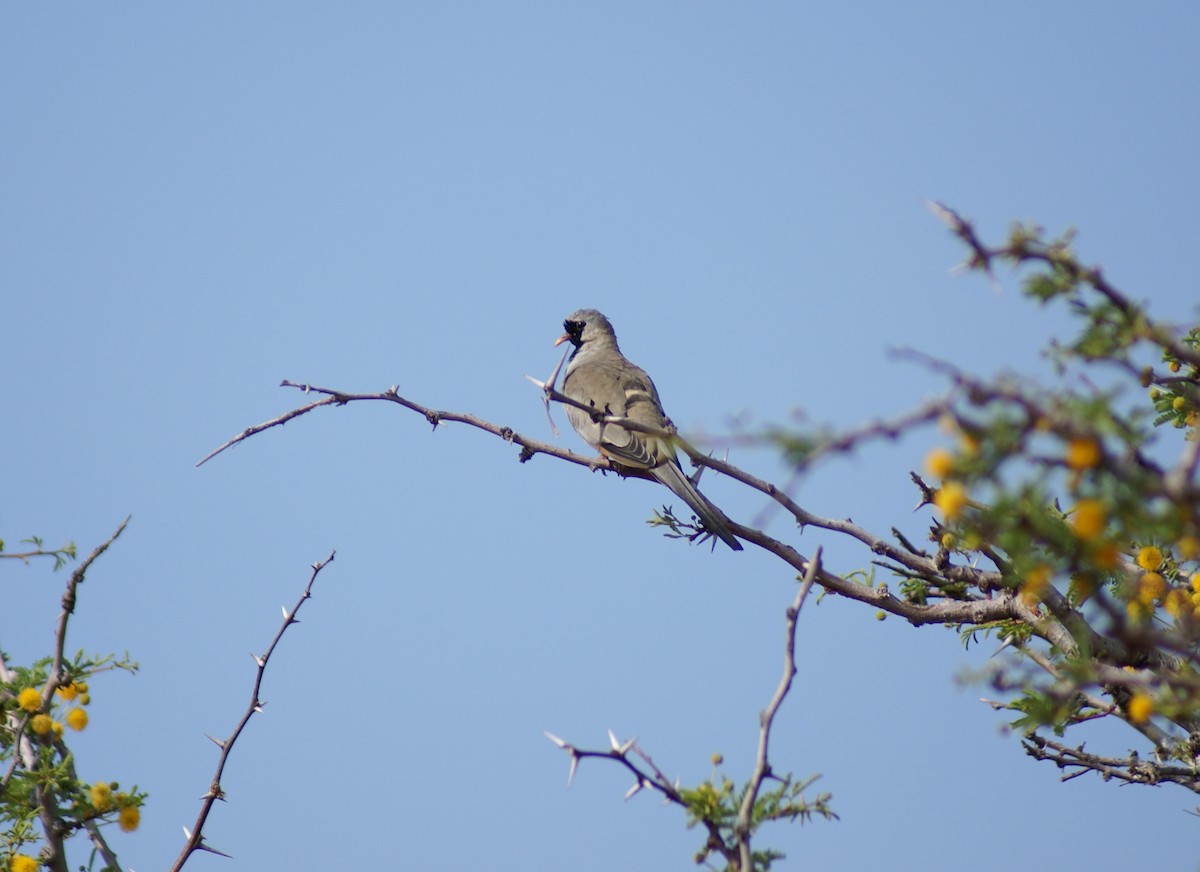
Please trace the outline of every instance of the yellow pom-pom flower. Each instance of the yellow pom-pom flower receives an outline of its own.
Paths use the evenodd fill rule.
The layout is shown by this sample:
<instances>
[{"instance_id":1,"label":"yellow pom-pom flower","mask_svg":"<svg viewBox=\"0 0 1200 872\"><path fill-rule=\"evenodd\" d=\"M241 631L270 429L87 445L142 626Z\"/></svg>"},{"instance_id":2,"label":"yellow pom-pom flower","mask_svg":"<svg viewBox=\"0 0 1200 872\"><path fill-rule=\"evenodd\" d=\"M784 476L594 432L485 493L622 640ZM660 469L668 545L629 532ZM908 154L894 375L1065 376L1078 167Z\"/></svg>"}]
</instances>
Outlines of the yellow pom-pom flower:
<instances>
[{"instance_id":1,"label":"yellow pom-pom flower","mask_svg":"<svg viewBox=\"0 0 1200 872\"><path fill-rule=\"evenodd\" d=\"M1136 556L1136 562L1139 567L1148 571L1157 571L1162 567L1164 560L1161 550L1153 546L1148 546L1140 548Z\"/></svg>"},{"instance_id":2,"label":"yellow pom-pom flower","mask_svg":"<svg viewBox=\"0 0 1200 872\"><path fill-rule=\"evenodd\" d=\"M1154 699L1147 693L1140 691L1132 696L1128 704L1127 711L1130 722L1138 725L1145 724L1153 714L1155 709Z\"/></svg>"},{"instance_id":3,"label":"yellow pom-pom flower","mask_svg":"<svg viewBox=\"0 0 1200 872\"><path fill-rule=\"evenodd\" d=\"M940 479L945 479L952 474L955 462L952 454L944 448L933 448L925 458L925 468L930 475Z\"/></svg>"},{"instance_id":4,"label":"yellow pom-pom flower","mask_svg":"<svg viewBox=\"0 0 1200 872\"><path fill-rule=\"evenodd\" d=\"M1084 539L1094 539L1102 534L1107 524L1107 511L1103 503L1095 499L1084 499L1077 504L1071 518L1073 528L1077 536Z\"/></svg>"},{"instance_id":5,"label":"yellow pom-pom flower","mask_svg":"<svg viewBox=\"0 0 1200 872\"><path fill-rule=\"evenodd\" d=\"M39 872L40 864L35 858L22 854L17 854L12 856L10 863L10 868L11 872Z\"/></svg>"},{"instance_id":6,"label":"yellow pom-pom flower","mask_svg":"<svg viewBox=\"0 0 1200 872\"><path fill-rule=\"evenodd\" d=\"M1053 573L1049 566L1042 564L1034 567L1027 571L1021 586L1021 599L1030 607L1034 606L1043 599L1050 588Z\"/></svg>"},{"instance_id":7,"label":"yellow pom-pom flower","mask_svg":"<svg viewBox=\"0 0 1200 872\"><path fill-rule=\"evenodd\" d=\"M940 543L942 547L948 550L953 550L957 542L957 538L955 534L951 532L944 532L940 538Z\"/></svg>"},{"instance_id":8,"label":"yellow pom-pom flower","mask_svg":"<svg viewBox=\"0 0 1200 872\"><path fill-rule=\"evenodd\" d=\"M138 828L140 821L140 811L138 807L131 805L127 805L122 808L118 814L118 824L121 830L125 832L132 832Z\"/></svg>"},{"instance_id":9,"label":"yellow pom-pom flower","mask_svg":"<svg viewBox=\"0 0 1200 872\"><path fill-rule=\"evenodd\" d=\"M1184 560L1193 560L1200 556L1200 539L1189 535L1180 538L1176 546L1180 558Z\"/></svg>"},{"instance_id":10,"label":"yellow pom-pom flower","mask_svg":"<svg viewBox=\"0 0 1200 872\"><path fill-rule=\"evenodd\" d=\"M1164 600L1164 609L1173 617L1177 619L1184 615L1189 603L1189 596L1184 590L1176 588L1169 591Z\"/></svg>"},{"instance_id":11,"label":"yellow pom-pom flower","mask_svg":"<svg viewBox=\"0 0 1200 872\"><path fill-rule=\"evenodd\" d=\"M35 734L42 736L49 734L52 730L52 719L44 713L40 713L33 716L30 722L30 727Z\"/></svg>"},{"instance_id":12,"label":"yellow pom-pom flower","mask_svg":"<svg viewBox=\"0 0 1200 872\"><path fill-rule=\"evenodd\" d=\"M112 795L112 789L109 783L103 782L97 782L91 786L89 793L92 806L99 812L107 811L111 807L113 802Z\"/></svg>"},{"instance_id":13,"label":"yellow pom-pom flower","mask_svg":"<svg viewBox=\"0 0 1200 872\"><path fill-rule=\"evenodd\" d=\"M1176 360L1172 360L1168 362L1168 369L1173 373L1178 373L1181 369L1181 365L1180 361Z\"/></svg>"},{"instance_id":14,"label":"yellow pom-pom flower","mask_svg":"<svg viewBox=\"0 0 1200 872\"><path fill-rule=\"evenodd\" d=\"M1176 411L1180 411L1186 408L1188 403L1186 397L1178 396L1172 400L1172 409Z\"/></svg>"},{"instance_id":15,"label":"yellow pom-pom flower","mask_svg":"<svg viewBox=\"0 0 1200 872\"><path fill-rule=\"evenodd\" d=\"M1190 578L1190 585L1194 593L1200 594L1200 572L1196 572Z\"/></svg>"},{"instance_id":16,"label":"yellow pom-pom flower","mask_svg":"<svg viewBox=\"0 0 1200 872\"><path fill-rule=\"evenodd\" d=\"M42 700L40 692L34 688L24 688L19 693L17 697L18 706L26 712L33 713L40 711L42 704Z\"/></svg>"},{"instance_id":17,"label":"yellow pom-pom flower","mask_svg":"<svg viewBox=\"0 0 1200 872\"><path fill-rule=\"evenodd\" d=\"M76 685L72 683L57 687L56 694L65 701L71 701L75 699L78 693Z\"/></svg>"},{"instance_id":18,"label":"yellow pom-pom flower","mask_svg":"<svg viewBox=\"0 0 1200 872\"><path fill-rule=\"evenodd\" d=\"M1165 595L1167 587L1164 577L1156 572L1147 572L1139 579L1136 597L1144 604L1150 606Z\"/></svg>"},{"instance_id":19,"label":"yellow pom-pom flower","mask_svg":"<svg viewBox=\"0 0 1200 872\"><path fill-rule=\"evenodd\" d=\"M61 739L64 733L64 727L62 723L56 720L52 722L51 727L53 734L56 739Z\"/></svg>"},{"instance_id":20,"label":"yellow pom-pom flower","mask_svg":"<svg viewBox=\"0 0 1200 872\"><path fill-rule=\"evenodd\" d=\"M1070 440L1067 447L1065 460L1068 467L1075 470L1081 470L1093 468L1099 464L1101 457L1101 449L1097 441L1088 437L1078 437Z\"/></svg>"},{"instance_id":21,"label":"yellow pom-pom flower","mask_svg":"<svg viewBox=\"0 0 1200 872\"><path fill-rule=\"evenodd\" d=\"M67 726L76 731L82 731L88 724L89 719L86 711L81 708L74 708L67 714L66 719Z\"/></svg>"},{"instance_id":22,"label":"yellow pom-pom flower","mask_svg":"<svg viewBox=\"0 0 1200 872\"><path fill-rule=\"evenodd\" d=\"M967 489L962 483L950 481L937 491L934 497L934 504L943 514L947 520L955 520L960 516L968 504L969 498Z\"/></svg>"},{"instance_id":23,"label":"yellow pom-pom flower","mask_svg":"<svg viewBox=\"0 0 1200 872\"><path fill-rule=\"evenodd\" d=\"M1097 544L1092 553L1092 560L1098 568L1105 569L1116 569L1121 563L1121 553L1119 548L1111 541L1105 541Z\"/></svg>"}]
</instances>

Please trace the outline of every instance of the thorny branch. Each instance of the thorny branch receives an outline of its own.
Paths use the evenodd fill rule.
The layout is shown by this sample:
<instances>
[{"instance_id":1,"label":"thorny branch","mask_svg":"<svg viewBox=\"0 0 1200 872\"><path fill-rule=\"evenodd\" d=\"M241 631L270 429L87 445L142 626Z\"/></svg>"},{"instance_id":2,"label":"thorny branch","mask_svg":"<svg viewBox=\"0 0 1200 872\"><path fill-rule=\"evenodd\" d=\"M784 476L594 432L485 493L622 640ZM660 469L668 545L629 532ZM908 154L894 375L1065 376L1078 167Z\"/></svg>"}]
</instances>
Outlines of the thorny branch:
<instances>
[{"instance_id":1,"label":"thorny branch","mask_svg":"<svg viewBox=\"0 0 1200 872\"><path fill-rule=\"evenodd\" d=\"M1053 614L1034 619L1013 591L1004 586L1002 573L975 566L952 564L876 535L848 519L827 518L806 510L777 486L728 462L696 453L690 457L696 466L708 467L766 495L788 512L800 527L814 527L850 537L904 570L933 584L952 583L977 591L962 598L923 603L895 596L886 585L873 586L821 569L815 581L825 589L905 619L915 626L931 624L984 625L1008 620L1030 623L1035 634L1054 644L1078 648L1064 622ZM540 453L595 470L611 471L623 476L637 474L602 457L587 457L532 438L472 414L437 410L400 396L394 386L379 394L358 394L284 381L282 385L325 395L322 399L247 429L209 454L201 463L254 435L323 406L343 406L354 402L383 401L414 411L435 426L443 422L460 422L522 447L518 459L523 462ZM1117 641L1088 632L1086 643L1103 661L1122 667L1135 659L1149 665L1178 665L1161 652L1131 651ZM806 573L810 561L792 546L756 528L731 522L731 530L741 539L753 543L784 561L799 573ZM625 424L624 418L609 418L613 421Z\"/></svg>"},{"instance_id":2,"label":"thorny branch","mask_svg":"<svg viewBox=\"0 0 1200 872\"><path fill-rule=\"evenodd\" d=\"M1156 784L1173 783L1192 789L1196 778L1196 772L1192 766L1164 764L1154 760L1142 760L1135 752L1124 758L1112 757L1093 754L1084 750L1084 745L1072 747L1032 733L1022 739L1025 750L1034 759L1052 762L1065 772L1060 780L1067 781L1089 772L1098 772L1104 780L1112 779L1129 783Z\"/></svg>"},{"instance_id":3,"label":"thorny branch","mask_svg":"<svg viewBox=\"0 0 1200 872\"><path fill-rule=\"evenodd\" d=\"M312 571L306 587L291 610L284 609L282 623L266 651L261 655L251 655L257 665L250 703L229 737L223 741L212 739L221 751L209 790L204 794L200 811L191 829L184 828L187 842L172 867L172 872L179 872L195 851L205 851L223 856L229 856L205 843L203 828L216 800L225 798L221 782L224 769L233 747L254 714L261 712L265 704L260 697L261 686L269 660L288 628L299 621L296 616L301 607L312 595L312 589L318 575L335 557L336 552L331 552L328 558L311 566Z\"/></svg>"},{"instance_id":4,"label":"thorny branch","mask_svg":"<svg viewBox=\"0 0 1200 872\"><path fill-rule=\"evenodd\" d=\"M820 571L822 549L818 547L800 585L792 604L787 611L784 668L779 684L767 707L760 715L760 733L755 768L741 805L735 827L740 856L740 870L752 870L751 837L753 826L753 811L764 781L773 774L768 757L769 738L776 714L790 690L797 669L795 659L795 642L799 613Z\"/></svg>"},{"instance_id":5,"label":"thorny branch","mask_svg":"<svg viewBox=\"0 0 1200 872\"><path fill-rule=\"evenodd\" d=\"M897 529L882 537L847 519L823 517L799 505L785 490L725 460L702 456L670 426L661 431L586 405L560 393L555 386L563 360L545 382L530 378L546 401L577 407L595 420L671 438L699 468L711 468L765 495L801 527L813 527L853 539L871 551L877 564L900 577L900 595L862 575L841 575L818 567L814 572L814 584L918 625L945 624L962 630L1021 634L1017 648L1059 685L1070 685L1079 698L1102 702L1085 717L1113 716L1124 720L1162 749L1179 738L1128 714L1127 705L1137 692L1196 692L1190 670L1200 668L1200 656L1190 641L1126 619L1124 604L1098 590L1088 607L1112 626L1102 633L1082 609L1082 601L1051 587L1032 603L1022 598L1025 567L1004 548L987 539L964 551L944 544L947 528L935 522L929 534L937 549L921 549ZM1114 415L1093 419L1072 413L1057 396L1005 379L986 383L944 363L924 358L923 363L952 381L950 392L893 421L879 421L846 433L789 439L786 434L767 435L792 457L797 471L818 457L852 450L871 438L890 438L938 418L954 422L961 433L972 435L974 422L959 409L990 404L1013 411L1027 429L1053 433L1064 444L1070 440L1121 441L1123 454L1103 452L1098 462L1106 473L1131 484L1165 483L1165 495L1182 511L1190 511L1200 496L1195 480L1200 467L1200 439L1189 444L1175 466L1166 469L1141 450L1133 425ZM1180 340L1107 282L1099 269L1082 266L1070 252L1066 239L1046 244L1034 231L1018 229L1005 247L983 246L971 225L951 210L936 204L932 207L972 251L968 266L991 274L995 262L1045 264L1054 274L1038 288L1045 294L1075 294L1090 287L1104 300L1094 323L1122 330L1113 341L1150 341L1172 356L1172 372L1178 372L1180 360L1200 370L1200 351ZM391 402L422 415L434 426L444 421L463 423L519 445L522 463L540 453L595 470L645 478L644 472L624 468L603 457L586 457L528 437L474 415L437 410L401 397L395 387L379 394L354 394L286 382L282 384L325 397L247 430L222 445L200 463L255 434L323 406L370 400ZM730 522L731 531L806 574L813 566L794 546L753 526ZM654 522L671 527L671 535L695 541L704 537L704 529L675 518L668 507ZM1136 371L1140 381L1186 392L1190 382L1146 367ZM1182 712L1159 712L1161 718L1188 733L1200 736L1200 719ZM1089 677L1084 681L1056 670L1062 658L1086 662ZM1028 461L1051 471L1064 467L1064 458L1030 456ZM1111 357L1126 373L1136 372L1124 344ZM939 493L913 475L923 506ZM1097 687L1114 702L1110 704L1087 694ZM1186 785L1200 793L1200 775ZM1031 641L1044 645L1047 655L1042 657ZM988 508L972 501L972 512ZM970 553L969 563L955 557Z\"/></svg>"},{"instance_id":6,"label":"thorny branch","mask_svg":"<svg viewBox=\"0 0 1200 872\"><path fill-rule=\"evenodd\" d=\"M818 547L786 613L786 624L783 671L778 685L767 706L760 714L759 742L753 772L745 788L732 826L723 826L720 815L701 815L698 820L708 832L704 851L718 853L724 858L731 870L750 872L753 868L752 838L759 821L755 820L755 809L765 781L776 776L769 762L768 751L771 731L778 711L789 693L796 673L795 644L799 613L820 572L821 551ZM590 750L578 748L549 732L544 733L555 745L567 752L570 758L568 785L572 783L580 761L589 758L612 760L620 764L634 776L634 784L625 795L627 800L645 788L659 793L667 803L689 808L689 803L677 781L672 782L633 738L622 742L609 730L610 750ZM814 812L835 817L826 807L823 798L811 806L802 799L787 812L787 816L804 816ZM641 763L630 758L631 752L639 756Z\"/></svg>"}]
</instances>

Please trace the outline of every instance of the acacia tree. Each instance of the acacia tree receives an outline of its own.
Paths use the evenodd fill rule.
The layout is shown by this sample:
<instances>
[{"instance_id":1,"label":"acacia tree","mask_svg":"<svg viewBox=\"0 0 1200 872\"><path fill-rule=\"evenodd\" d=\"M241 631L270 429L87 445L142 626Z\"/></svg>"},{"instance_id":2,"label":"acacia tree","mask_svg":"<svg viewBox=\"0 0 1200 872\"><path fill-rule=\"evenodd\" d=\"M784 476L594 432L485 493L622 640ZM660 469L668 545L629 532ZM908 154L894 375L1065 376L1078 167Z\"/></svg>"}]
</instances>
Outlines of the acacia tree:
<instances>
[{"instance_id":1,"label":"acacia tree","mask_svg":"<svg viewBox=\"0 0 1200 872\"><path fill-rule=\"evenodd\" d=\"M72 868L117 872L122 867L106 833L114 825L124 832L134 832L140 824L141 809L149 797L135 785L126 789L113 779L88 780L79 773L82 768L66 739L67 730L86 730L93 681L112 669L136 672L139 665L125 656L87 654L82 649L70 657L67 647L68 629L77 605L79 591L92 564L116 541L131 520L127 517L107 540L95 548L70 575L65 586L50 653L28 665L10 663L10 657L0 650L0 828L0 867L11 872L34 872L43 867L56 872L70 870L68 847L77 835L90 847L89 862ZM310 596L318 573L335 558L333 553L324 561L313 564L309 581L292 610L284 610L282 623L265 652L253 658L256 666L250 704L226 739L214 740L219 750L218 763L193 827L185 829L185 842L171 869L178 872L198 850L229 856L205 843L204 826L217 799L223 798L221 779L231 751L253 715L261 711L259 693L267 664L286 630L296 622L295 614ZM31 546L12 553L0 539L0 559L28 562L51 557L55 571L62 568L77 557L74 542L57 549L46 549L42 540L33 536L20 544Z\"/></svg>"},{"instance_id":2,"label":"acacia tree","mask_svg":"<svg viewBox=\"0 0 1200 872\"><path fill-rule=\"evenodd\" d=\"M802 527L814 527L857 541L871 554L869 571L840 575L817 566L786 539L734 522L735 535L766 550L825 590L918 625L952 628L968 643L990 634L1002 640L1009 652L985 678L999 696L991 705L1010 712L1029 756L1058 764L1067 779L1090 771L1120 782L1176 785L1200 794L1200 680L1197 642L1200 637L1200 411L1200 328L1188 331L1154 320L1147 307L1110 284L1100 268L1082 263L1072 251L1073 234L1051 237L1035 226L1018 225L997 245L984 244L969 221L937 203L932 208L968 250L964 268L994 280L999 268L1016 272L1029 299L1041 305L1065 304L1076 318L1079 331L1049 348L1056 374L1049 384L1009 375L985 379L947 363L921 358L948 383L945 395L898 418L848 431L774 429L756 436L779 449L798 475L821 457L940 422L951 444L928 451L923 474L910 475L931 515L927 541L913 542L895 528L883 534L802 506L783 489L733 464L689 451L691 460L772 498ZM435 427L444 422L464 423L515 444L522 462L540 454L588 467L636 476L642 473L547 444L476 416L433 409L390 390L366 395L284 381L320 398L248 429L200 461L265 430L325 406L382 401L416 412ZM1122 722L1145 742L1141 750L1092 751L1069 741L1073 726L1103 719ZM664 508L654 519L672 535L693 542L707 538L703 527ZM709 815L697 802L685 803L698 821L717 826L736 810L736 796ZM547 401L582 406L557 391L558 369L540 386ZM597 420L645 430L639 423L584 408ZM634 778L665 786L667 781L652 769ZM717 839L713 850L723 855L731 842Z\"/></svg>"},{"instance_id":3,"label":"acacia tree","mask_svg":"<svg viewBox=\"0 0 1200 872\"><path fill-rule=\"evenodd\" d=\"M610 735L610 748L589 750L549 735L570 757L570 776L584 758L607 759L631 773L631 794L650 789L676 805L705 833L697 862L716 858L730 870L766 869L780 854L750 847L759 827L767 821L833 817L828 795L807 796L813 779L775 774L768 755L771 724L791 685L797 615L813 585L920 626L952 628L968 643L988 634L1003 640L1007 653L987 675L997 709L1008 711L1030 757L1057 764L1066 779L1089 773L1128 784L1172 784L1200 794L1200 486L1200 330L1183 331L1154 320L1146 307L1112 286L1099 268L1081 263L1071 250L1071 234L1051 238L1035 226L1016 226L1000 245L985 245L969 222L942 206L934 209L967 248L966 268L992 278L1001 267L1021 274L1026 296L1042 305L1066 304L1078 319L1078 332L1050 348L1057 372L1050 385L1009 375L985 380L944 362L924 361L947 380L946 394L892 421L872 423L849 432L772 430L756 437L780 450L798 476L822 457L940 422L950 445L929 450L924 474L910 473L930 517L927 538L916 543L895 528L883 534L802 506L783 489L729 462L689 452L695 465L722 473L777 502L797 523L857 541L870 556L867 571L837 575L789 542L750 526L730 523L734 534L776 556L803 580L785 617L785 672L762 714L753 771L740 787L720 771L719 759L709 780L688 788L669 778L637 743ZM539 454L622 475L643 474L525 436L474 415L437 410L400 396L395 388L365 395L284 381L318 398L244 431L199 462L263 431L323 407L382 401L418 413L430 423L460 422L517 445L522 463ZM1105 719L1125 724L1141 749L1086 749L1072 738L1076 725ZM699 523L664 508L654 519L669 535L695 543L708 537ZM579 405L556 390L558 369L539 386L547 401ZM637 430L642 425L587 408L594 418ZM20 689L9 682L9 698L19 700ZM191 850L205 848L196 830ZM219 770L211 794L219 796Z\"/></svg>"}]
</instances>

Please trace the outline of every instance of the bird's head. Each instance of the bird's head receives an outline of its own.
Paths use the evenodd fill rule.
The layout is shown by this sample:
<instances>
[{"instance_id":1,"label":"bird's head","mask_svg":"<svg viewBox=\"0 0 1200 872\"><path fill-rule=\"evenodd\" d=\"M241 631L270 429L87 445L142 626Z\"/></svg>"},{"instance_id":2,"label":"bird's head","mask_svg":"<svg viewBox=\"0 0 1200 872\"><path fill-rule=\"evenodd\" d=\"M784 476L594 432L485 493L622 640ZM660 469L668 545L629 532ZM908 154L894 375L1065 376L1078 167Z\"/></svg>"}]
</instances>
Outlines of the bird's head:
<instances>
[{"instance_id":1,"label":"bird's head","mask_svg":"<svg viewBox=\"0 0 1200 872\"><path fill-rule=\"evenodd\" d=\"M585 343L597 340L609 339L615 344L615 335L612 325L604 315L595 309L581 309L570 314L563 322L565 332L555 342L555 347L569 340L578 349Z\"/></svg>"}]
</instances>

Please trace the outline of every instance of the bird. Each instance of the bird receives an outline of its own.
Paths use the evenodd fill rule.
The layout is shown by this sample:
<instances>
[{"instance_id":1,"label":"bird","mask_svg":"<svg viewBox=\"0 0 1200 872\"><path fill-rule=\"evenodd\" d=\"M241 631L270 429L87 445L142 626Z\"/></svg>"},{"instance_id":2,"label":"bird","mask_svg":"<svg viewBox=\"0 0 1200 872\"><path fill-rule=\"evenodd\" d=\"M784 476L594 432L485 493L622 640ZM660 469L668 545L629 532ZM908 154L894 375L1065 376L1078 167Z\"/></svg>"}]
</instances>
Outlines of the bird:
<instances>
[{"instance_id":1,"label":"bird","mask_svg":"<svg viewBox=\"0 0 1200 872\"><path fill-rule=\"evenodd\" d=\"M609 319L595 309L580 309L567 316L563 323L565 333L555 341L555 347L569 341L574 347L563 381L563 394L601 415L624 418L667 433L674 434L674 427L664 411L656 387L647 373L626 358L619 349L615 332ZM728 518L698 490L681 468L675 450L676 437L630 429L615 423L599 422L586 410L566 404L566 414L572 426L584 441L618 466L645 472L668 488L687 504L701 521L705 529L737 552L744 548L730 530Z\"/></svg>"}]
</instances>

